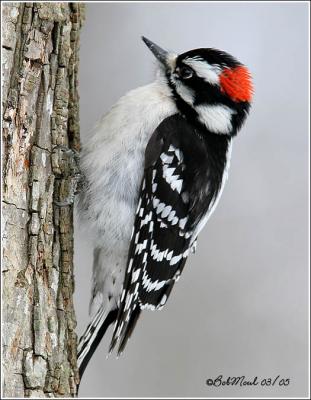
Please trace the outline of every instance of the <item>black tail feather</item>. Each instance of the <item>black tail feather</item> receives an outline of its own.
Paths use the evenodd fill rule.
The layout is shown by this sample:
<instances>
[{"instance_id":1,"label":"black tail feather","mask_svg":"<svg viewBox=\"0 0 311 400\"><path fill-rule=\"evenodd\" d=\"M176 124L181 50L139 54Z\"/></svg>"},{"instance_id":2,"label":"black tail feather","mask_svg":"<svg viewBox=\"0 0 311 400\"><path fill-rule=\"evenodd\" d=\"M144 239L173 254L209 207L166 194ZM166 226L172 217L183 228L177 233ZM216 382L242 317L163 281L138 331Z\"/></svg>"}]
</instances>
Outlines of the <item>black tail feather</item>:
<instances>
[{"instance_id":1,"label":"black tail feather","mask_svg":"<svg viewBox=\"0 0 311 400\"><path fill-rule=\"evenodd\" d=\"M115 309L110 312L101 326L96 336L91 345L89 350L86 354L81 363L79 369L80 383L84 372L91 358L107 330L111 323L112 323L116 320L118 313L118 309ZM81 351L78 355L79 358L79 356L83 350L82 348Z\"/></svg>"},{"instance_id":2,"label":"black tail feather","mask_svg":"<svg viewBox=\"0 0 311 400\"><path fill-rule=\"evenodd\" d=\"M137 305L130 314L129 321L124 321L124 325L120 334L121 335L117 335L117 333L119 326L122 322L122 313L120 316L120 310L119 312L117 325L115 327L112 339L109 350L109 353L111 353L116 345L119 343L117 352L118 356L122 353L136 325L136 324L141 312L139 305Z\"/></svg>"},{"instance_id":3,"label":"black tail feather","mask_svg":"<svg viewBox=\"0 0 311 400\"><path fill-rule=\"evenodd\" d=\"M124 350L127 343L136 325L136 324L141 312L140 306L136 306L131 315L130 320L127 325L126 329L123 333L118 349L118 355L122 355L121 354Z\"/></svg>"}]
</instances>

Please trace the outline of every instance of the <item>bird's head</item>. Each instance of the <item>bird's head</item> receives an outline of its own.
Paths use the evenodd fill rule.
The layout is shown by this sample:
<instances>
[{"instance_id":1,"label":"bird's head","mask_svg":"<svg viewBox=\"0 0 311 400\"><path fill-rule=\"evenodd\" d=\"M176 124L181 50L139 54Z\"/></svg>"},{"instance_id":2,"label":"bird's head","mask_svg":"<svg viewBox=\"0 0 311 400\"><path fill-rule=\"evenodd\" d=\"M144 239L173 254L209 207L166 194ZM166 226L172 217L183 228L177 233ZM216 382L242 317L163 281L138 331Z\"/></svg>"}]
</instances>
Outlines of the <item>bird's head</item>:
<instances>
[{"instance_id":1,"label":"bird's head","mask_svg":"<svg viewBox=\"0 0 311 400\"><path fill-rule=\"evenodd\" d=\"M160 68L164 72L167 83L170 87L177 106L182 115L213 133L234 136L243 124L249 110L253 92L253 88L250 74L247 68L228 53L211 48L203 48L195 49L179 55L165 50L144 37L142 39L160 63Z\"/></svg>"}]
</instances>

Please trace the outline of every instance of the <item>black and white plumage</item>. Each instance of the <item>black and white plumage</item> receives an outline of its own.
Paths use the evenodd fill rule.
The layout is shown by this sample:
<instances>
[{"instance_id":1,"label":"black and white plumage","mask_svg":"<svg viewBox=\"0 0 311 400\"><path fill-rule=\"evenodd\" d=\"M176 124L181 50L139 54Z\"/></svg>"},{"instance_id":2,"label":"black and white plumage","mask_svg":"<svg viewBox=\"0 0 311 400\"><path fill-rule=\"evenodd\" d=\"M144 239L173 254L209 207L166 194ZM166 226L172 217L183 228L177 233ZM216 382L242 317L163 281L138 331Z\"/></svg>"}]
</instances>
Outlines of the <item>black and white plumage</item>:
<instances>
[{"instance_id":1,"label":"black and white plumage","mask_svg":"<svg viewBox=\"0 0 311 400\"><path fill-rule=\"evenodd\" d=\"M79 202L96 230L97 236L94 253L93 280L93 290L91 304L91 321L79 344L80 376L110 323L115 322L110 351L117 345L118 353L122 352L142 310L149 309L161 309L165 304L175 283L180 275L190 252L194 251L198 235L217 205L223 189L229 167L232 139L240 128L249 110L252 88L249 74L245 67L228 54L214 49L198 49L179 55L167 52L145 38L145 42L160 62L159 75L155 83L133 91L120 100L98 125L90 142L85 146L82 159L82 165L86 184Z\"/></svg>"},{"instance_id":2,"label":"black and white plumage","mask_svg":"<svg viewBox=\"0 0 311 400\"><path fill-rule=\"evenodd\" d=\"M156 130L148 144L145 155L145 170L130 247L128 262L118 318L111 347L118 341L120 342L119 352L123 350L132 327L138 317L141 309L161 309L165 304L175 282L179 277L198 233L197 228L202 220L207 217L218 197L222 186L223 174L227 161L227 153L231 139L224 136L219 144L219 138L212 135L205 137L178 113L165 119Z\"/></svg>"}]
</instances>

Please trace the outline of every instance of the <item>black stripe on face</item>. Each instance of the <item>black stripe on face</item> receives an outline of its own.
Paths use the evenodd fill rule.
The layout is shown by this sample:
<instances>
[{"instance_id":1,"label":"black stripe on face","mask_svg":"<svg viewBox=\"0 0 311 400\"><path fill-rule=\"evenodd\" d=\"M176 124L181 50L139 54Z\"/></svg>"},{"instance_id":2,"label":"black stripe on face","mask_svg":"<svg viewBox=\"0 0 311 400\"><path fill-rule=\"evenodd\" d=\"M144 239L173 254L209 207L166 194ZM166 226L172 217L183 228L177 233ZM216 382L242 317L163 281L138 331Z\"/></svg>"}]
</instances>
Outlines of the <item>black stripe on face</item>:
<instances>
[{"instance_id":1,"label":"black stripe on face","mask_svg":"<svg viewBox=\"0 0 311 400\"><path fill-rule=\"evenodd\" d=\"M231 108L236 108L237 103L230 98L224 93L223 93L218 85L209 83L202 77L196 75L189 79L185 80L180 80L181 85L190 90L193 94L194 99L193 103L193 107L204 104L211 105L225 105ZM192 108L178 93L174 84L172 80L168 77L168 81L170 86L173 91L174 96L176 101L180 100L184 102L191 108Z\"/></svg>"},{"instance_id":2,"label":"black stripe on face","mask_svg":"<svg viewBox=\"0 0 311 400\"><path fill-rule=\"evenodd\" d=\"M198 115L194 108L193 108L177 93L176 88L172 80L171 79L171 74L170 72L166 72L166 76L167 82L171 90L177 107L181 114L185 116L188 120L193 122L194 123L199 120L198 119Z\"/></svg>"},{"instance_id":3,"label":"black stripe on face","mask_svg":"<svg viewBox=\"0 0 311 400\"><path fill-rule=\"evenodd\" d=\"M188 104L178 93L169 73L166 74L167 82L171 89L177 107L180 113L191 123L204 132L207 131L206 127L199 119L199 115L196 109L197 106L208 105L223 105L229 107L234 111L232 117L232 131L228 134L233 137L241 127L250 109L250 102L235 102L220 90L219 86L210 84L203 79L197 76L181 82L186 88L192 90L194 99L193 105Z\"/></svg>"},{"instance_id":4,"label":"black stripe on face","mask_svg":"<svg viewBox=\"0 0 311 400\"><path fill-rule=\"evenodd\" d=\"M176 68L174 72L166 70L166 78L179 112L191 123L205 132L207 131L206 127L200 118L199 114L196 109L197 106L207 105L218 106L226 106L233 110L232 121L232 132L228 133L230 136L234 136L241 127L248 113L250 106L250 102L236 102L223 92L218 84L209 82L203 77L194 74L191 78L185 79L178 77L178 73L177 69L187 66L187 60L205 62L211 66L217 66L221 68L233 68L242 65L239 61L226 52L211 48L201 48L189 51L178 56L176 60ZM178 88L177 92L175 81L178 80L180 86L184 86L186 95L189 91L191 95L191 101L182 97L182 90ZM193 69L195 73L195 67Z\"/></svg>"}]
</instances>

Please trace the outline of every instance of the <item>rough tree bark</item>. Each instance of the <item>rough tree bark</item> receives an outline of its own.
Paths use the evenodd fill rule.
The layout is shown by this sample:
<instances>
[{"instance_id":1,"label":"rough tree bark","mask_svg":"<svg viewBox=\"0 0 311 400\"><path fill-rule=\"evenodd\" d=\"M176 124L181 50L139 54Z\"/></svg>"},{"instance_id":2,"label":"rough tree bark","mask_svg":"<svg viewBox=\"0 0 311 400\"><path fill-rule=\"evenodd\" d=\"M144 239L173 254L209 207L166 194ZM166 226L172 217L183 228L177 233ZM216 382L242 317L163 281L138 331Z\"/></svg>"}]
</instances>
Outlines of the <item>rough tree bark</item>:
<instances>
[{"instance_id":1,"label":"rough tree bark","mask_svg":"<svg viewBox=\"0 0 311 400\"><path fill-rule=\"evenodd\" d=\"M79 151L79 115L77 86L79 35L84 9L82 3L5 3L2 8L2 29L3 113L2 117L3 135L2 169L3 175L3 254L2 333L3 355L3 397L64 397L75 396L78 380L76 353L75 315L73 305L73 205L61 207L57 203L63 200L70 191L74 180L75 167L74 156L68 149Z\"/></svg>"}]
</instances>

